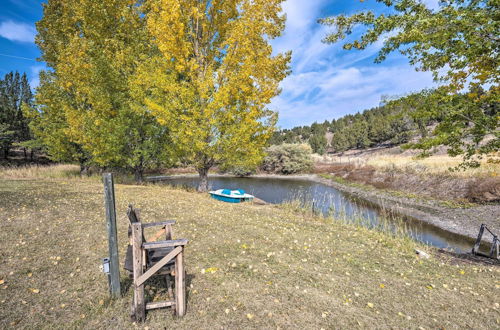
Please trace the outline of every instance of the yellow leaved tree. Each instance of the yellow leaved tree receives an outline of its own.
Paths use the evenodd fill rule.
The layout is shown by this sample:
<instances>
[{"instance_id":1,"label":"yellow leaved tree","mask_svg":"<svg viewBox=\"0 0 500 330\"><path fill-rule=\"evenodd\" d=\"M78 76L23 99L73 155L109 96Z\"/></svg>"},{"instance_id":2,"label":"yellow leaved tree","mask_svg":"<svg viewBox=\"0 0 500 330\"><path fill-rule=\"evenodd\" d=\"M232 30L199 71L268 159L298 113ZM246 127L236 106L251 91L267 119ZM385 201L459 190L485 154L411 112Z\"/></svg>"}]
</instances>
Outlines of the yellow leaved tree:
<instances>
[{"instance_id":1,"label":"yellow leaved tree","mask_svg":"<svg viewBox=\"0 0 500 330\"><path fill-rule=\"evenodd\" d=\"M272 133L276 122L276 114L266 107L279 92L279 84L289 72L290 52L283 54L274 54L268 41L279 36L284 29L285 17L281 13L281 0L151 0L143 2L143 10L151 43L157 47L159 53L145 54L138 60L137 73L131 84L134 98L142 101L159 123L168 128L172 140L184 159L195 166L200 176L199 191L207 191L207 175L210 168L216 165L227 167L243 167L256 166L264 156L263 149Z\"/></svg>"},{"instance_id":2,"label":"yellow leaved tree","mask_svg":"<svg viewBox=\"0 0 500 330\"><path fill-rule=\"evenodd\" d=\"M143 104L131 96L130 77L135 77L139 59L157 52L157 48L151 44L143 13L140 11L142 1L134 0L49 0L44 5L44 16L37 24L38 34L36 40L42 54L42 58L50 69L44 76L51 79L44 79L37 93L37 108L32 113L38 126L33 128L38 137L46 144L52 158L58 160L67 155L68 146L78 146L79 154L83 154L87 163L104 167L117 167L132 170L137 180L141 182L145 168L163 165L171 160L168 130L160 125ZM55 140L52 136L62 137Z\"/></svg>"}]
</instances>

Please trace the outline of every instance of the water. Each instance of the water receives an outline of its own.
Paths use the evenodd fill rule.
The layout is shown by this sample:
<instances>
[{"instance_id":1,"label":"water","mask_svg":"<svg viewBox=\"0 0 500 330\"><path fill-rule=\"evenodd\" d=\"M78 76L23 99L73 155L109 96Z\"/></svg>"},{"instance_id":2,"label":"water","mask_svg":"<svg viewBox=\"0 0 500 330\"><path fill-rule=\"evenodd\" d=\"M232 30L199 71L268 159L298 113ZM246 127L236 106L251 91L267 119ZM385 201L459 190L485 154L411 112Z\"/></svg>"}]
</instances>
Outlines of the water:
<instances>
[{"instance_id":1,"label":"water","mask_svg":"<svg viewBox=\"0 0 500 330\"><path fill-rule=\"evenodd\" d=\"M361 223L369 227L375 227L383 224L394 230L405 229L414 239L439 248L448 248L458 252L466 252L470 251L474 242L472 239L449 232L417 220L392 214L388 214L380 206L371 204L361 200L357 200L346 193L326 185L306 180L279 178L261 178L209 177L209 186L211 190L224 189L242 189L260 199L270 203L276 204L298 200L304 206L313 207L315 211L320 212L327 216L331 216L349 221ZM198 184L198 177L176 177L158 181L162 184L195 188Z\"/></svg>"}]
</instances>

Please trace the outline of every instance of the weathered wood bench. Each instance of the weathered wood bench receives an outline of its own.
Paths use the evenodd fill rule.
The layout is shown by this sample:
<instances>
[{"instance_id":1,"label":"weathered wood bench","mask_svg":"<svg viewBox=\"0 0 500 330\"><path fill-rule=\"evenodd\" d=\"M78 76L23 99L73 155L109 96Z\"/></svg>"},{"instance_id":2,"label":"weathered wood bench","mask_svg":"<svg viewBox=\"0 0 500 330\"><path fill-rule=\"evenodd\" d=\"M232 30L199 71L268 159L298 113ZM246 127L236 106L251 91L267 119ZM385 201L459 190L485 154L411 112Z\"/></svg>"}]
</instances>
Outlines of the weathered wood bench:
<instances>
[{"instance_id":1,"label":"weathered wood bench","mask_svg":"<svg viewBox=\"0 0 500 330\"><path fill-rule=\"evenodd\" d=\"M132 315L136 321L143 322L145 319L146 310L167 307L172 307L177 316L184 316L186 307L185 274L183 256L184 247L189 241L185 239L172 240L172 225L176 223L174 220L152 223L141 223L139 210L135 209L130 204L127 213L130 222L129 229L129 244L126 255L124 268L133 279L133 283L134 295L132 307ZM144 283L150 278L156 275L160 275L165 276L169 297L174 296L172 300L153 302L145 302L144 287ZM163 228L154 235L153 240L156 240L165 233L165 240L147 242L144 233L144 228L161 227ZM171 280L172 275L174 278L174 289L172 293Z\"/></svg>"}]
</instances>

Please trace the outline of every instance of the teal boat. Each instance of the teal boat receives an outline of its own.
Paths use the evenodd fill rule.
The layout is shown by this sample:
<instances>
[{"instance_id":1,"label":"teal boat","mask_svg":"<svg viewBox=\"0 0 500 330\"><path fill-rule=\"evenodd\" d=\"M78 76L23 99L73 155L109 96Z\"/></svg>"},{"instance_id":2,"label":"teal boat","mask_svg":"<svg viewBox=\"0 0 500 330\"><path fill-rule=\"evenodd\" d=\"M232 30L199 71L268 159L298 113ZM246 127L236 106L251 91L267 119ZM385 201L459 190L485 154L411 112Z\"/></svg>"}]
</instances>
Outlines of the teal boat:
<instances>
[{"instance_id":1,"label":"teal boat","mask_svg":"<svg viewBox=\"0 0 500 330\"><path fill-rule=\"evenodd\" d=\"M209 192L212 198L222 201L232 203L239 203L245 201L249 201L253 200L254 196L246 193L242 190L241 190L240 190L218 189L220 190L211 191Z\"/></svg>"}]
</instances>

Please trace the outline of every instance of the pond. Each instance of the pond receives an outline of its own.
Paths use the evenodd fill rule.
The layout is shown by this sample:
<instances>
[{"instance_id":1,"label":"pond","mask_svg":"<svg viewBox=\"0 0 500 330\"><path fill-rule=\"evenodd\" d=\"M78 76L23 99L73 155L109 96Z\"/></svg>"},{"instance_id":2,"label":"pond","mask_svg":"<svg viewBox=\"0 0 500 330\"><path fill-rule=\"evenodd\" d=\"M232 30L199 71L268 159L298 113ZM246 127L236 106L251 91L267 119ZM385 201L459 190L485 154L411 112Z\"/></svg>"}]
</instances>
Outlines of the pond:
<instances>
[{"instance_id":1,"label":"pond","mask_svg":"<svg viewBox=\"0 0 500 330\"><path fill-rule=\"evenodd\" d=\"M394 231L403 229L414 239L439 248L448 248L458 252L467 252L471 250L474 241L467 237L458 235L414 219L393 214L389 214L383 208L352 197L348 194L330 186L302 179L292 178L261 178L247 177L243 178L233 177L209 177L209 186L211 190L215 190L224 188L231 189L242 189L260 199L266 202L276 204L287 202L295 202L303 206L311 208L317 212L321 212L325 216L332 217L349 222L357 222L369 227L383 226ZM181 177L155 177L154 180L159 184L164 184L194 188L198 186L198 177L192 176L183 176Z\"/></svg>"}]
</instances>

